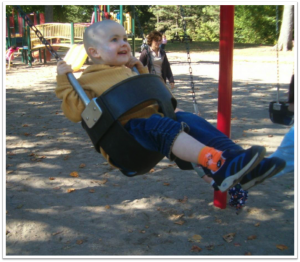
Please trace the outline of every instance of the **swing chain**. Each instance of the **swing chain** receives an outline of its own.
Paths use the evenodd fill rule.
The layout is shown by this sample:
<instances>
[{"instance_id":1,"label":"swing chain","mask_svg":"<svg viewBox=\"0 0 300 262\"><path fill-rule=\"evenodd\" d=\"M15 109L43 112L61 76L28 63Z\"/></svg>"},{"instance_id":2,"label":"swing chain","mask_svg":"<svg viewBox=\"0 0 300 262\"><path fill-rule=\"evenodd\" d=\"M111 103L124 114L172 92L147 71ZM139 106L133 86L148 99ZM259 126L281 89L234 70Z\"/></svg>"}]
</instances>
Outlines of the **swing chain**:
<instances>
[{"instance_id":1,"label":"swing chain","mask_svg":"<svg viewBox=\"0 0 300 262\"><path fill-rule=\"evenodd\" d=\"M57 61L62 60L50 44L43 36L42 34L35 26L32 22L30 18L28 17L26 13L24 13L20 6L14 6L18 11L19 13L22 17L27 23L30 27L35 33L40 40L45 46L47 49ZM30 43L27 44L30 45Z\"/></svg>"},{"instance_id":2,"label":"swing chain","mask_svg":"<svg viewBox=\"0 0 300 262\"><path fill-rule=\"evenodd\" d=\"M195 96L195 91L193 77L192 68L191 64L190 51L189 44L187 40L188 39L186 31L186 22L184 14L184 11L182 6L180 6L180 12L182 19L183 26L184 32L184 37L187 53L187 61L188 59L190 77L191 81L192 95L194 106L194 108L195 114L200 116L200 111L197 104Z\"/></svg>"}]
</instances>

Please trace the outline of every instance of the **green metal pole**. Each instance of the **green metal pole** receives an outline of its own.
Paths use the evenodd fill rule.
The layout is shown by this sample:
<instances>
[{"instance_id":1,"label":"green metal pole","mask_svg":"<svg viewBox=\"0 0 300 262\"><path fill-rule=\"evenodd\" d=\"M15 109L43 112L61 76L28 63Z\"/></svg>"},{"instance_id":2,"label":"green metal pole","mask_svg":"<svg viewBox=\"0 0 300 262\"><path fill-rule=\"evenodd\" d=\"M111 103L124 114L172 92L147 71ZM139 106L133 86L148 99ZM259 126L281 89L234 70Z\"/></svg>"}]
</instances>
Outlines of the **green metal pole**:
<instances>
[{"instance_id":1,"label":"green metal pole","mask_svg":"<svg viewBox=\"0 0 300 262\"><path fill-rule=\"evenodd\" d=\"M10 17L6 16L7 24L7 33L8 37L7 42L7 48L11 47L11 34L10 29L9 18Z\"/></svg>"},{"instance_id":2,"label":"green metal pole","mask_svg":"<svg viewBox=\"0 0 300 262\"><path fill-rule=\"evenodd\" d=\"M42 50L43 49L39 48L39 58L40 64L42 61ZM37 12L36 14L37 18L37 24L40 24L40 15L38 11Z\"/></svg>"},{"instance_id":3,"label":"green metal pole","mask_svg":"<svg viewBox=\"0 0 300 262\"><path fill-rule=\"evenodd\" d=\"M95 20L94 21L95 23L98 22L98 16L97 11L97 7L95 4L94 9L94 18Z\"/></svg>"},{"instance_id":4,"label":"green metal pole","mask_svg":"<svg viewBox=\"0 0 300 262\"><path fill-rule=\"evenodd\" d=\"M27 50L24 49L24 46L26 46L27 41L26 37L27 33L25 22L25 20L23 17L22 22L22 27L23 25L22 32L22 47L23 45L22 54L22 62L26 64L28 63L27 60Z\"/></svg>"},{"instance_id":5,"label":"green metal pole","mask_svg":"<svg viewBox=\"0 0 300 262\"><path fill-rule=\"evenodd\" d=\"M37 10L36 16L37 14L37 24L40 24L40 15L38 11Z\"/></svg>"},{"instance_id":6,"label":"green metal pole","mask_svg":"<svg viewBox=\"0 0 300 262\"><path fill-rule=\"evenodd\" d=\"M18 14L15 14L14 17L14 22L15 34L18 33L19 33L19 29L18 18Z\"/></svg>"},{"instance_id":7,"label":"green metal pole","mask_svg":"<svg viewBox=\"0 0 300 262\"><path fill-rule=\"evenodd\" d=\"M32 62L31 49L31 45L30 32L30 28L31 27L27 26L27 32L28 48L28 53L27 51L28 58L29 66L32 66Z\"/></svg>"},{"instance_id":8,"label":"green metal pole","mask_svg":"<svg viewBox=\"0 0 300 262\"><path fill-rule=\"evenodd\" d=\"M107 13L110 13L110 7L111 6L107 5Z\"/></svg>"},{"instance_id":9,"label":"green metal pole","mask_svg":"<svg viewBox=\"0 0 300 262\"><path fill-rule=\"evenodd\" d=\"M74 22L71 22L71 45L75 44L74 43Z\"/></svg>"},{"instance_id":10,"label":"green metal pole","mask_svg":"<svg viewBox=\"0 0 300 262\"><path fill-rule=\"evenodd\" d=\"M135 7L133 7L132 16L131 30L132 32L131 31L132 37L132 52L134 57L135 55Z\"/></svg>"},{"instance_id":11,"label":"green metal pole","mask_svg":"<svg viewBox=\"0 0 300 262\"><path fill-rule=\"evenodd\" d=\"M120 23L123 27L123 5L120 5Z\"/></svg>"}]
</instances>

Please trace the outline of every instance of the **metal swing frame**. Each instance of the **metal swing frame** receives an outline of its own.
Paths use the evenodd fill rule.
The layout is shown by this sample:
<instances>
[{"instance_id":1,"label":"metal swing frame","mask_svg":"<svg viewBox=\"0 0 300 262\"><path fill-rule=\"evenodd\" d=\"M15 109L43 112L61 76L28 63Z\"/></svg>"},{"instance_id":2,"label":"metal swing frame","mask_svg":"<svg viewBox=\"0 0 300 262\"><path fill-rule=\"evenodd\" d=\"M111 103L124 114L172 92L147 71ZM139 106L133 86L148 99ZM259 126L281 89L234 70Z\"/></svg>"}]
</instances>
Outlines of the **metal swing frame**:
<instances>
[{"instance_id":1,"label":"metal swing frame","mask_svg":"<svg viewBox=\"0 0 300 262\"><path fill-rule=\"evenodd\" d=\"M277 100L275 101L270 102L269 107L269 113L270 119L273 123L285 125L289 126L293 124L294 122L294 113L288 110L289 104L288 102L279 100L279 91L280 87L279 80L279 51L278 47L279 31L279 26L278 28L279 20L278 15L279 11L278 10L278 6L276 6L276 35L277 41L276 48L277 76Z\"/></svg>"}]
</instances>

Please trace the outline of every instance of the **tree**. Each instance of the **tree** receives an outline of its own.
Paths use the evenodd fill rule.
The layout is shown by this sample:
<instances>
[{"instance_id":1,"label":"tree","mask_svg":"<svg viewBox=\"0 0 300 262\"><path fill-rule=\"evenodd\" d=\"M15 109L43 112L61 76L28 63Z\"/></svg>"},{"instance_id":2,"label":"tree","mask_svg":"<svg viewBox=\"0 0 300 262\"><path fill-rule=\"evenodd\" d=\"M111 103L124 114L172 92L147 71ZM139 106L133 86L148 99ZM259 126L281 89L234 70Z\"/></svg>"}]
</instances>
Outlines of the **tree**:
<instances>
[{"instance_id":1,"label":"tree","mask_svg":"<svg viewBox=\"0 0 300 262\"><path fill-rule=\"evenodd\" d=\"M208 5L206 6L202 6L201 12L199 15L199 17L195 26L195 36L193 37L195 40L206 41L215 42L219 41L220 27L220 6L218 5Z\"/></svg>"},{"instance_id":2,"label":"tree","mask_svg":"<svg viewBox=\"0 0 300 262\"><path fill-rule=\"evenodd\" d=\"M51 5L46 5L45 8L45 21L46 23L53 22L53 6Z\"/></svg>"},{"instance_id":3,"label":"tree","mask_svg":"<svg viewBox=\"0 0 300 262\"><path fill-rule=\"evenodd\" d=\"M157 6L152 6L150 10L151 10L156 18L154 22L156 30L164 32L167 36L169 38L174 35L183 34L183 22L181 16L183 13L186 24L187 34L193 38L194 38L196 30L198 26L198 22L201 16L202 12L203 6L196 6L186 5L181 7L174 5L155 5Z\"/></svg>"},{"instance_id":4,"label":"tree","mask_svg":"<svg viewBox=\"0 0 300 262\"><path fill-rule=\"evenodd\" d=\"M133 8L135 11L135 15L136 19L135 26L135 33L141 37L142 37L142 30L145 35L147 34L154 29L152 22L149 23L154 16L152 12L149 11L150 7L149 5L123 5L123 12L125 13L130 12L132 17L133 13ZM112 12L115 10L119 10L121 6L117 5L110 5L110 12Z\"/></svg>"},{"instance_id":5,"label":"tree","mask_svg":"<svg viewBox=\"0 0 300 262\"><path fill-rule=\"evenodd\" d=\"M20 7L24 12L28 14L34 12L38 12L43 13L44 11L44 6L40 5L20 5ZM14 8L14 6L8 5L6 7L6 15L10 16L11 14L12 16L12 11ZM15 12L16 14L16 9Z\"/></svg>"},{"instance_id":6,"label":"tree","mask_svg":"<svg viewBox=\"0 0 300 262\"><path fill-rule=\"evenodd\" d=\"M286 51L291 50L293 47L293 42L294 22L294 6L292 5L285 5L284 8L282 22L280 33L277 45L278 45L278 50L281 51L281 50Z\"/></svg>"},{"instance_id":7,"label":"tree","mask_svg":"<svg viewBox=\"0 0 300 262\"><path fill-rule=\"evenodd\" d=\"M175 5L154 5L156 6L152 6L150 10L152 11L156 18L155 21L155 29L158 31L164 32L168 30L167 34L169 38L169 36L177 34L180 29L179 26L179 20L180 16L178 7Z\"/></svg>"},{"instance_id":8,"label":"tree","mask_svg":"<svg viewBox=\"0 0 300 262\"><path fill-rule=\"evenodd\" d=\"M240 43L270 44L274 45L276 38L276 26L275 28L276 20L276 6L272 5L235 5L234 30L235 42ZM283 6L279 6L279 12L280 14Z\"/></svg>"}]
</instances>

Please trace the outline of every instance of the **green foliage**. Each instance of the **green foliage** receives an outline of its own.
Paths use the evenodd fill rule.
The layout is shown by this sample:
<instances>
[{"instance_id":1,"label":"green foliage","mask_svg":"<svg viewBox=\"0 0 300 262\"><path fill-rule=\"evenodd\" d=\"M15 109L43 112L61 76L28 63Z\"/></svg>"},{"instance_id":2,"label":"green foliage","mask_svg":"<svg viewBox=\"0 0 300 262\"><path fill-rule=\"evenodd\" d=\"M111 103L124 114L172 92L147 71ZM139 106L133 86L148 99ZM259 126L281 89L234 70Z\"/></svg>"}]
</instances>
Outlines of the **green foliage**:
<instances>
[{"instance_id":1,"label":"green foliage","mask_svg":"<svg viewBox=\"0 0 300 262\"><path fill-rule=\"evenodd\" d=\"M53 6L54 12L53 10L54 16L54 21L57 22L63 22L67 23L72 22L77 23L84 22L91 22L92 14L94 10L94 6L92 5L81 6L77 5L76 6L72 5L64 5L62 6Z\"/></svg>"},{"instance_id":2,"label":"green foliage","mask_svg":"<svg viewBox=\"0 0 300 262\"><path fill-rule=\"evenodd\" d=\"M135 20L135 30L136 34L142 37L141 29L146 36L150 31L152 31L154 28L153 23L149 23L150 20L155 17L151 11L150 10L150 6L146 5L141 5L143 6L138 5L134 5L135 11L135 16L137 17ZM125 6L125 9L128 11L132 11L132 8L133 6ZM142 28L139 28L138 24L137 20L139 20Z\"/></svg>"},{"instance_id":3,"label":"green foliage","mask_svg":"<svg viewBox=\"0 0 300 262\"><path fill-rule=\"evenodd\" d=\"M276 37L275 29L276 21L276 5L235 5L235 15L234 36L237 43L273 44ZM206 41L219 41L220 27L220 6L216 5L185 5L183 7L186 24L187 34L191 36L193 40ZM183 34L183 29L180 9L176 6L157 5L151 7L150 10L156 18L147 22L160 31L165 31L168 37L177 34ZM279 17L281 17L283 7L280 5L280 13Z\"/></svg>"},{"instance_id":4,"label":"green foliage","mask_svg":"<svg viewBox=\"0 0 300 262\"><path fill-rule=\"evenodd\" d=\"M197 27L194 34L193 35L195 40L203 41L207 41L214 42L219 41L220 27L220 6L214 5L210 6L203 6L201 15L198 20Z\"/></svg>"},{"instance_id":5,"label":"green foliage","mask_svg":"<svg viewBox=\"0 0 300 262\"><path fill-rule=\"evenodd\" d=\"M45 6L43 5L20 5L21 9L26 13L28 14L33 12L37 12L44 13L45 9ZM12 15L13 9L14 9L12 5L7 5L6 8L6 15L8 16Z\"/></svg>"},{"instance_id":6,"label":"green foliage","mask_svg":"<svg viewBox=\"0 0 300 262\"><path fill-rule=\"evenodd\" d=\"M63 5L54 5L53 8L53 22L69 23L70 22L90 22L91 20L93 10L94 6L92 5L85 6ZM35 12L45 13L45 6L39 5L22 5L20 6L23 11L28 14ZM6 12L7 16L12 14L13 6L6 6Z\"/></svg>"},{"instance_id":7,"label":"green foliage","mask_svg":"<svg viewBox=\"0 0 300 262\"><path fill-rule=\"evenodd\" d=\"M180 30L179 21L179 16L180 18L178 7L173 5L159 5L161 6L155 5L157 6L152 6L150 10L151 10L155 17L156 17L153 24L156 30L161 32L165 32L165 33L169 38L173 35L177 34Z\"/></svg>"},{"instance_id":8,"label":"green foliage","mask_svg":"<svg viewBox=\"0 0 300 262\"><path fill-rule=\"evenodd\" d=\"M220 25L220 5L183 5L181 11L180 6L174 5L135 5L135 12L140 22L143 32L147 34L154 29L166 33L168 39L172 38L175 34L183 35L183 22L181 15L183 10L187 33L195 41L210 41L212 42L219 41ZM235 43L242 43L269 44L274 44L276 37L276 5L235 5L234 35ZM53 5L53 18L54 22L90 22L94 9L94 5ZM27 13L38 12L45 12L45 6L39 5L22 5L21 8ZM133 12L133 5L123 5L123 12ZM119 10L120 5L110 5L110 11ZM12 6L6 6L6 15L12 14ZM141 36L141 30L139 30L137 20L135 31L138 36ZM279 18L282 17L283 6L280 6L280 11Z\"/></svg>"},{"instance_id":9,"label":"green foliage","mask_svg":"<svg viewBox=\"0 0 300 262\"><path fill-rule=\"evenodd\" d=\"M276 38L276 6L274 5L265 6L261 5L246 5L242 6L235 6L235 30L234 32L235 42L240 43L250 43L269 44L273 44Z\"/></svg>"}]
</instances>

